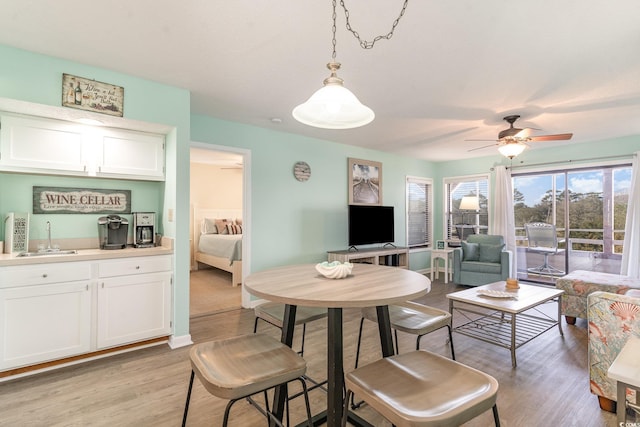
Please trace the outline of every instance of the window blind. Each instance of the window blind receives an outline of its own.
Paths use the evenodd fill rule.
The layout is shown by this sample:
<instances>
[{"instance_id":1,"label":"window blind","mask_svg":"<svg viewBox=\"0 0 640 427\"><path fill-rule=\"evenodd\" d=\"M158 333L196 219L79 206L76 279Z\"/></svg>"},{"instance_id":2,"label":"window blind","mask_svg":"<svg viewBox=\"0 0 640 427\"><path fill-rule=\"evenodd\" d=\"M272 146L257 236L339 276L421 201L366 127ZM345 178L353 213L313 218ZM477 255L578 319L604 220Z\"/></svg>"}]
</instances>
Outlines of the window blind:
<instances>
[{"instance_id":1,"label":"window blind","mask_svg":"<svg viewBox=\"0 0 640 427\"><path fill-rule=\"evenodd\" d=\"M431 244L431 237L432 197L432 184L431 180L419 178L407 177L407 246L414 247L427 246Z\"/></svg>"}]
</instances>

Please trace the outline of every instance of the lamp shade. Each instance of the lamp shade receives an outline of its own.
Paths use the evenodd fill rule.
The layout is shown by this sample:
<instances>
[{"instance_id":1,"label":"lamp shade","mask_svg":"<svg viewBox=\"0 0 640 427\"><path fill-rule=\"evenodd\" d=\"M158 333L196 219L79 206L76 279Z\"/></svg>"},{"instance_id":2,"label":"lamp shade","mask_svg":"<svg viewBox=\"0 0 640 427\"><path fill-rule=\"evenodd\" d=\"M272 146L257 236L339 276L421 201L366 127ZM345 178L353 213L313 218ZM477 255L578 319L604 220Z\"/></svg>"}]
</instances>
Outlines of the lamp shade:
<instances>
[{"instance_id":1,"label":"lamp shade","mask_svg":"<svg viewBox=\"0 0 640 427\"><path fill-rule=\"evenodd\" d=\"M295 107L291 114L297 121L310 126L329 129L347 129L363 126L371 122L375 116L374 112L369 108L361 103L355 95L343 86L343 80L336 75L337 71L340 67L340 63L331 62L326 65L331 72L330 76L323 81L324 86L313 94L306 102Z\"/></svg>"},{"instance_id":2,"label":"lamp shade","mask_svg":"<svg viewBox=\"0 0 640 427\"><path fill-rule=\"evenodd\" d=\"M321 128L334 129L348 129L363 126L369 123L374 119L375 115L373 111L365 105L361 104L357 97L340 83L329 83L324 86L313 94L306 102L295 107L292 113L293 117L300 122L307 125Z\"/></svg>"},{"instance_id":3,"label":"lamp shade","mask_svg":"<svg viewBox=\"0 0 640 427\"><path fill-rule=\"evenodd\" d=\"M523 152L526 148L526 144L519 142L507 142L499 145L498 150L502 155L506 157L511 159L517 156Z\"/></svg>"},{"instance_id":4,"label":"lamp shade","mask_svg":"<svg viewBox=\"0 0 640 427\"><path fill-rule=\"evenodd\" d=\"M459 208L461 210L469 210L478 211L479 209L479 198L476 196L464 196L461 201Z\"/></svg>"}]
</instances>

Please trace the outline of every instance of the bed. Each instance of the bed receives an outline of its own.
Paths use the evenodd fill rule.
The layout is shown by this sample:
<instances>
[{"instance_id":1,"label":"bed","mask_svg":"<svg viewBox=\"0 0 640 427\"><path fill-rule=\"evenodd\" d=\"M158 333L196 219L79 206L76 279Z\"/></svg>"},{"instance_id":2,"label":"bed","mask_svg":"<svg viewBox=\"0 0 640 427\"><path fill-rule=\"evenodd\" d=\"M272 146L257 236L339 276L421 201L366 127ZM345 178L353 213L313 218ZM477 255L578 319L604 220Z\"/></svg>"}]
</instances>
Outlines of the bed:
<instances>
[{"instance_id":1,"label":"bed","mask_svg":"<svg viewBox=\"0 0 640 427\"><path fill-rule=\"evenodd\" d=\"M242 283L242 210L193 208L193 246L196 270L200 263L232 273L232 287Z\"/></svg>"}]
</instances>

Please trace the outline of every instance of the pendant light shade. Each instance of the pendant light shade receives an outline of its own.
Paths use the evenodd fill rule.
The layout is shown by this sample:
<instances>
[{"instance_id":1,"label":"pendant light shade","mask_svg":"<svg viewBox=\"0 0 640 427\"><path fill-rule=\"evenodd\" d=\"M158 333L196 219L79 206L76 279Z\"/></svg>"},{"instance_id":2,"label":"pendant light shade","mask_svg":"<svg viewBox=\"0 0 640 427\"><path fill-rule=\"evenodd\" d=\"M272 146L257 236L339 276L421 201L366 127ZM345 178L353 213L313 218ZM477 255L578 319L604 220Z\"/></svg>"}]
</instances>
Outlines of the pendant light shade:
<instances>
[{"instance_id":1,"label":"pendant light shade","mask_svg":"<svg viewBox=\"0 0 640 427\"><path fill-rule=\"evenodd\" d=\"M343 86L343 80L336 75L336 71L341 67L339 63L332 62L326 65L331 71L331 76L324 80L324 86L313 94L306 102L295 107L292 114L297 121L310 126L329 129L348 129L363 126L371 122L375 116L374 112L369 108L361 103L355 95Z\"/></svg>"},{"instance_id":2,"label":"pendant light shade","mask_svg":"<svg viewBox=\"0 0 640 427\"><path fill-rule=\"evenodd\" d=\"M526 144L520 142L514 141L512 142L506 142L499 145L498 150L502 155L510 159L514 158L523 152L526 148Z\"/></svg>"}]
</instances>

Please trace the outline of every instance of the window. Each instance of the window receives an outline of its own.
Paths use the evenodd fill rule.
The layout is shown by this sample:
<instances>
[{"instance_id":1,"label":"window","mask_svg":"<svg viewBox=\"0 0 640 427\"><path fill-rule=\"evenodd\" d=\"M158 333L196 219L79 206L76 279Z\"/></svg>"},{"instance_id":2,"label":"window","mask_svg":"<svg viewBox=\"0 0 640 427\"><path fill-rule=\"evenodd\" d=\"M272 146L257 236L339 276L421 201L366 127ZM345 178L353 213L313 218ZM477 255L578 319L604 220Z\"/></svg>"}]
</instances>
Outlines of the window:
<instances>
[{"instance_id":1,"label":"window","mask_svg":"<svg viewBox=\"0 0 640 427\"><path fill-rule=\"evenodd\" d=\"M482 234L487 234L488 228L488 195L489 179L488 175L475 176L446 178L444 181L445 207L444 226L446 240L464 240L469 233ZM477 197L478 203L478 210L464 210L460 209L461 200L467 196Z\"/></svg>"},{"instance_id":2,"label":"window","mask_svg":"<svg viewBox=\"0 0 640 427\"><path fill-rule=\"evenodd\" d=\"M407 177L406 181L407 197L407 246L411 248L423 247L427 247L431 245L432 223L432 180L424 178L411 177Z\"/></svg>"},{"instance_id":3,"label":"window","mask_svg":"<svg viewBox=\"0 0 640 427\"><path fill-rule=\"evenodd\" d=\"M524 225L531 222L543 222L556 225L558 237L565 239L566 251L555 261L559 266L564 265L565 271L581 270L616 273L620 270L621 258L632 170L629 164L613 164L608 165L513 174L514 204L514 213L518 246L526 248L526 239ZM527 265L534 265L539 260L534 260L532 254L525 252ZM525 265L518 264L520 275L526 274Z\"/></svg>"}]
</instances>

